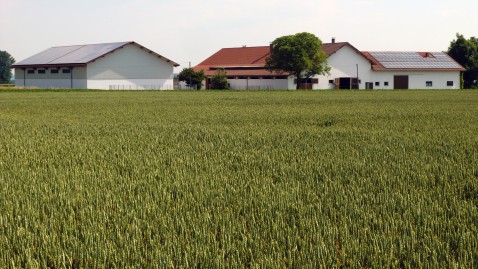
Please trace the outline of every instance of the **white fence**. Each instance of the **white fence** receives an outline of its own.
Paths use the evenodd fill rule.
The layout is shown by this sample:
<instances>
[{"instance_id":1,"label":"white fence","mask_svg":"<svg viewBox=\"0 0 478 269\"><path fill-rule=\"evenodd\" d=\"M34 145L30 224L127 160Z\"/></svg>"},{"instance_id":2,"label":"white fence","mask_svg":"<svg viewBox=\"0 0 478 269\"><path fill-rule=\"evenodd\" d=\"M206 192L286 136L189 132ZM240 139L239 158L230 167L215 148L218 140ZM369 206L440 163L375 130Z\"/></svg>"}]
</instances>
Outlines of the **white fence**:
<instances>
[{"instance_id":1,"label":"white fence","mask_svg":"<svg viewBox=\"0 0 478 269\"><path fill-rule=\"evenodd\" d=\"M133 85L129 84L131 85L109 85L109 90L172 90L174 89L173 85Z\"/></svg>"}]
</instances>

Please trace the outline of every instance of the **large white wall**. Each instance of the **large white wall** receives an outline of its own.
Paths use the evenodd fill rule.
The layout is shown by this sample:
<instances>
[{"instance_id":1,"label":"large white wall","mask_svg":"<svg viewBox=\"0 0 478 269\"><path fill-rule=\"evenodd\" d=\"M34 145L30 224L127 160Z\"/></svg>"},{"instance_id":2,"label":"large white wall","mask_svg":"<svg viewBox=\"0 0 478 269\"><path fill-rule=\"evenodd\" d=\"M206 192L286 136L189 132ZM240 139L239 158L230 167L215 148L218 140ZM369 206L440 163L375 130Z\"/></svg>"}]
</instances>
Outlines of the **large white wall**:
<instances>
[{"instance_id":1,"label":"large white wall","mask_svg":"<svg viewBox=\"0 0 478 269\"><path fill-rule=\"evenodd\" d=\"M173 64L168 62L164 59L146 50L135 44L130 44L87 65L87 87L91 89L173 89Z\"/></svg>"},{"instance_id":2,"label":"large white wall","mask_svg":"<svg viewBox=\"0 0 478 269\"><path fill-rule=\"evenodd\" d=\"M335 80L335 78L344 77L357 77L357 71L359 78L362 82L359 86L361 89L365 89L365 85L364 81L368 80L371 74L371 63L364 57L360 53L349 46L344 46L339 50L328 58L328 64L331 69L329 75L322 75L318 76L319 80L318 89L335 89L335 84L329 83L329 80Z\"/></svg>"},{"instance_id":3,"label":"large white wall","mask_svg":"<svg viewBox=\"0 0 478 269\"><path fill-rule=\"evenodd\" d=\"M363 85L365 81L366 82L374 82L374 89L394 89L394 75L405 75L409 77L409 89L460 89L460 71L394 71L373 71L368 81L361 80ZM453 81L453 86L447 86L447 81ZM427 81L432 81L432 86L426 86ZM379 82L380 86L375 86L375 82ZM385 82L388 82L388 86L385 86Z\"/></svg>"}]
</instances>

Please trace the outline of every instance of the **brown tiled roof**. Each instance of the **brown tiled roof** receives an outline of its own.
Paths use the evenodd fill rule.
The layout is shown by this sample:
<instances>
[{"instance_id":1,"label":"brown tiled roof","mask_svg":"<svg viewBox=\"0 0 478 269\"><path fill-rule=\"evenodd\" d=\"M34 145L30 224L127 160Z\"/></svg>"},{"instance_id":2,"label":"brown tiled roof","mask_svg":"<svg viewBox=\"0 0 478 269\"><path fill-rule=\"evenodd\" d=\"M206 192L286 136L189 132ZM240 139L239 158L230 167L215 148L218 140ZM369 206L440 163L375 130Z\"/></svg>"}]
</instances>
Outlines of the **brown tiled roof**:
<instances>
[{"instance_id":1,"label":"brown tiled roof","mask_svg":"<svg viewBox=\"0 0 478 269\"><path fill-rule=\"evenodd\" d=\"M350 44L347 42L341 42L337 43L327 43L323 44L322 48L327 55L329 57L345 46L349 46L358 52L358 50Z\"/></svg>"}]
</instances>

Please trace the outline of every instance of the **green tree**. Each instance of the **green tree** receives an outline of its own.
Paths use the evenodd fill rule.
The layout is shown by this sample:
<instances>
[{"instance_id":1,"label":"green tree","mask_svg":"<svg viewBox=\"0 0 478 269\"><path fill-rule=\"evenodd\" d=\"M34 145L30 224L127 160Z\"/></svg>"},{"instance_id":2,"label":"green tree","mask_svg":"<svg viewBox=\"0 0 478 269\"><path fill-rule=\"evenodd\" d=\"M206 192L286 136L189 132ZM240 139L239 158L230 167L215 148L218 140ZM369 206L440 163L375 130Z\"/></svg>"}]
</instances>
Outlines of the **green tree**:
<instances>
[{"instance_id":1,"label":"green tree","mask_svg":"<svg viewBox=\"0 0 478 269\"><path fill-rule=\"evenodd\" d=\"M229 89L229 84L227 78L227 73L225 69L221 68L219 68L219 70L218 68L213 76L212 75L211 82L211 89L220 89L218 90L225 89Z\"/></svg>"},{"instance_id":2,"label":"green tree","mask_svg":"<svg viewBox=\"0 0 478 269\"><path fill-rule=\"evenodd\" d=\"M12 82L11 81L12 76L11 67L15 62L15 60L8 52L4 51L0 51L0 84L4 84Z\"/></svg>"},{"instance_id":3,"label":"green tree","mask_svg":"<svg viewBox=\"0 0 478 269\"><path fill-rule=\"evenodd\" d=\"M196 71L192 68L184 68L178 75L178 80L180 81L184 81L188 87L192 87L198 90L202 88L204 79L205 79L205 74L203 70L197 71Z\"/></svg>"},{"instance_id":4,"label":"green tree","mask_svg":"<svg viewBox=\"0 0 478 269\"><path fill-rule=\"evenodd\" d=\"M327 64L327 55L322 49L322 43L320 39L314 35L309 33L304 32L293 35L283 36L276 39L271 43L271 55L266 59L266 63L265 67L270 71L280 74L284 73L295 76L297 79L297 89L299 89L299 83L304 78L306 79L318 74L325 74L329 72L330 68Z\"/></svg>"},{"instance_id":5,"label":"green tree","mask_svg":"<svg viewBox=\"0 0 478 269\"><path fill-rule=\"evenodd\" d=\"M478 87L478 39L474 37L467 39L462 35L457 33L456 39L451 42L448 50L448 54L456 61L462 65L466 70L463 74L462 81L463 85L460 86L463 88L471 88Z\"/></svg>"}]
</instances>

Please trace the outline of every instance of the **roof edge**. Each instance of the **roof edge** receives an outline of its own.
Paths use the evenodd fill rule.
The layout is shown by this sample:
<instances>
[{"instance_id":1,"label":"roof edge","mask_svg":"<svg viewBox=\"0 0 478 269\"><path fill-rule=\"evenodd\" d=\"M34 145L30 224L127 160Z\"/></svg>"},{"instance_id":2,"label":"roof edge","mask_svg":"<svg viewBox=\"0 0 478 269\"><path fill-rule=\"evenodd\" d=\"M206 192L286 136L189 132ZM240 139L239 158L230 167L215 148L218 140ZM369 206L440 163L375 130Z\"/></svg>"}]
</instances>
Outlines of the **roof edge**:
<instances>
[{"instance_id":1,"label":"roof edge","mask_svg":"<svg viewBox=\"0 0 478 269\"><path fill-rule=\"evenodd\" d=\"M166 60L166 62L170 63L175 67L181 66L179 64L157 53L145 47L134 41L126 41L128 42L124 42L124 44L120 46L119 47L105 53L89 61L87 64L95 61L99 59L100 58L104 57L109 54L113 53L118 50L128 45L135 45L149 52L155 55L160 58L162 58Z\"/></svg>"}]
</instances>

